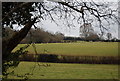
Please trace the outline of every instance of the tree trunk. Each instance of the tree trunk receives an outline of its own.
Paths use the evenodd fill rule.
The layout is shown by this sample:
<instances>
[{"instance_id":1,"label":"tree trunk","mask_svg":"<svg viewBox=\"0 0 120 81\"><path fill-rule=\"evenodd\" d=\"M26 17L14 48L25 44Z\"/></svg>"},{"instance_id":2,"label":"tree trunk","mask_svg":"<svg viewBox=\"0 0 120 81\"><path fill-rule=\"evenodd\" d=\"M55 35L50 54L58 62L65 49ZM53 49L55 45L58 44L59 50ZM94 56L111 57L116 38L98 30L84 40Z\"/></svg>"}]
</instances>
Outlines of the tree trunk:
<instances>
[{"instance_id":1,"label":"tree trunk","mask_svg":"<svg viewBox=\"0 0 120 81\"><path fill-rule=\"evenodd\" d=\"M3 60L7 60L6 59L8 56L12 51L21 41L27 34L34 23L35 23L36 19L35 17L35 19L31 21L26 24L25 24L24 28L23 28L18 32L17 32L9 39L4 40L3 38L2 43L2 49L3 47L2 51L3 57L2 55Z\"/></svg>"}]
</instances>

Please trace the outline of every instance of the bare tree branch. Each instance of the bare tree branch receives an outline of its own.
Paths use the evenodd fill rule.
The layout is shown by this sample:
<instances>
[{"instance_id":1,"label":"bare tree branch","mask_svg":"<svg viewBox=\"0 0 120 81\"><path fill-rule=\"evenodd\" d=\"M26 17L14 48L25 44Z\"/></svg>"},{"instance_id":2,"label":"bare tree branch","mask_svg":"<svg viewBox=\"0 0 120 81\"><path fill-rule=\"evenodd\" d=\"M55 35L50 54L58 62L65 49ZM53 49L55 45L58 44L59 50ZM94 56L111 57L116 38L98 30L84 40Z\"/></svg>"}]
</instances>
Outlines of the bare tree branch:
<instances>
[{"instance_id":1,"label":"bare tree branch","mask_svg":"<svg viewBox=\"0 0 120 81\"><path fill-rule=\"evenodd\" d=\"M13 12L19 10L17 9L24 7L22 6L26 6L32 3L28 2L25 2L27 3L23 3L14 8L9 12L8 12L4 18L2 18L2 22L4 22L6 18L8 18ZM23 13L24 13L24 12L23 11Z\"/></svg>"}]
</instances>

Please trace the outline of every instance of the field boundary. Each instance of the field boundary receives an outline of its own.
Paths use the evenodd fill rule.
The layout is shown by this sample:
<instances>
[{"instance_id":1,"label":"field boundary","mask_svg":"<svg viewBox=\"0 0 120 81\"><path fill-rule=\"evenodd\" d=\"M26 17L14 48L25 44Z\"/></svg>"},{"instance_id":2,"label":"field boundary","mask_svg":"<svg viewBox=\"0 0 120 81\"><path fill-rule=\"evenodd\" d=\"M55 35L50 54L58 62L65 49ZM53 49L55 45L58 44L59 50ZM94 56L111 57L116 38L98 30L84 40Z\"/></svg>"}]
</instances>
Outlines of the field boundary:
<instances>
[{"instance_id":1,"label":"field boundary","mask_svg":"<svg viewBox=\"0 0 120 81\"><path fill-rule=\"evenodd\" d=\"M87 64L120 64L120 58L119 60L120 57L118 56L73 56L69 55L71 56L67 55L62 55L48 54L36 54L38 55L34 54L26 54L21 56L20 57L20 61L28 61L37 62L35 61L40 62L45 62L60 63L79 63L84 64L82 63Z\"/></svg>"}]
</instances>

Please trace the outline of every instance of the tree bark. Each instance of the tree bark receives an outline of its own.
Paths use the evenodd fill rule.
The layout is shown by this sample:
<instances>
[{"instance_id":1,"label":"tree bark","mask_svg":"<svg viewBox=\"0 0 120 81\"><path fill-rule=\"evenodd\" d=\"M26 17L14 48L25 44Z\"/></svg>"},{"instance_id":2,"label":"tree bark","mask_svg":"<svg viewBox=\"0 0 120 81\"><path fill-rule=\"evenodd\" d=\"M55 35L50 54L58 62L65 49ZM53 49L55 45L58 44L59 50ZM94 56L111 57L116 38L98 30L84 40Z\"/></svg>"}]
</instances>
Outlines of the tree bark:
<instances>
[{"instance_id":1,"label":"tree bark","mask_svg":"<svg viewBox=\"0 0 120 81\"><path fill-rule=\"evenodd\" d=\"M2 43L2 49L3 47L2 51L3 57L2 55L3 59L3 60L7 60L6 59L8 56L12 51L21 41L27 34L31 28L32 26L35 22L37 18L35 18L35 19L31 21L26 24L25 24L24 28L23 28L18 32L16 32L11 38L4 40L3 38Z\"/></svg>"}]
</instances>

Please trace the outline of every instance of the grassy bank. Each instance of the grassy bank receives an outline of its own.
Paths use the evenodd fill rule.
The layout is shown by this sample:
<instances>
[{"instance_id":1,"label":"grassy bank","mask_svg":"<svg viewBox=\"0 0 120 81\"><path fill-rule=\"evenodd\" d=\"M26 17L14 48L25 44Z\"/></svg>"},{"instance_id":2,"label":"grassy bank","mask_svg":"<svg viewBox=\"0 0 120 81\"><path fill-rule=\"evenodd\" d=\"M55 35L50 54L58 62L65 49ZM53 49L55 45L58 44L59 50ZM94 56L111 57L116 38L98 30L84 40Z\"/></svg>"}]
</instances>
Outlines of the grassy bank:
<instances>
[{"instance_id":1,"label":"grassy bank","mask_svg":"<svg viewBox=\"0 0 120 81\"><path fill-rule=\"evenodd\" d=\"M40 44L34 44L36 45L36 49L38 54L52 54L65 55L80 56L78 55L83 56L81 55L86 56L117 56L118 54L118 43L116 42L78 42L74 43L50 43L46 44L48 43ZM26 50L30 51L27 53L31 54L35 54L34 50L32 46L31 46ZM14 50L14 51L25 45L26 44L19 44Z\"/></svg>"},{"instance_id":2,"label":"grassy bank","mask_svg":"<svg viewBox=\"0 0 120 81\"><path fill-rule=\"evenodd\" d=\"M25 75L30 79L117 79L118 77L118 66L116 65L106 65L102 64L104 65L94 64L75 64L59 63L40 63L39 61L39 66L37 65L38 63L37 63L35 68L33 72L33 75ZM35 62L21 62L18 67L14 69L15 73L15 75L18 75L16 76L11 75L7 78L12 79L18 79L25 78L24 75L30 73L28 74L32 73L32 70L35 64ZM9 70L12 71L12 69ZM24 77L19 77L22 76Z\"/></svg>"}]
</instances>

